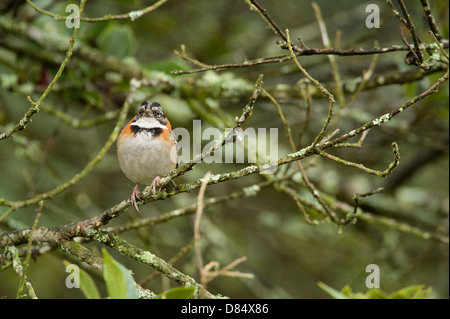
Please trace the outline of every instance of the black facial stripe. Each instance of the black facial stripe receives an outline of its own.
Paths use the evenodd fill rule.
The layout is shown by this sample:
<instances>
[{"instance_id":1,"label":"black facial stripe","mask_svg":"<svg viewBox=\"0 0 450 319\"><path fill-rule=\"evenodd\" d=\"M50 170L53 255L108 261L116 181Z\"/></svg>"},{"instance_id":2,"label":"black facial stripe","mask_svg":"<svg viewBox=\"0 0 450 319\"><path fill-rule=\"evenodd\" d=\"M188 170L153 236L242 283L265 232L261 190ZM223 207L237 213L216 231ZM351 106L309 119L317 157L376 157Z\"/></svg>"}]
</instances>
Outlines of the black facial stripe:
<instances>
[{"instance_id":1,"label":"black facial stripe","mask_svg":"<svg viewBox=\"0 0 450 319\"><path fill-rule=\"evenodd\" d=\"M166 125L167 123L167 121L165 117L159 117L155 118L163 125Z\"/></svg>"},{"instance_id":2,"label":"black facial stripe","mask_svg":"<svg viewBox=\"0 0 450 319\"><path fill-rule=\"evenodd\" d=\"M131 125L131 130L135 135L139 134L143 132L147 132L151 133L153 137L156 137L163 133L163 129L158 127L152 128L144 128L140 127L137 125Z\"/></svg>"},{"instance_id":3,"label":"black facial stripe","mask_svg":"<svg viewBox=\"0 0 450 319\"><path fill-rule=\"evenodd\" d=\"M152 101L145 101L143 102L142 102L141 106L142 106L149 107L147 106L156 107L161 107L161 106L158 102Z\"/></svg>"}]
</instances>

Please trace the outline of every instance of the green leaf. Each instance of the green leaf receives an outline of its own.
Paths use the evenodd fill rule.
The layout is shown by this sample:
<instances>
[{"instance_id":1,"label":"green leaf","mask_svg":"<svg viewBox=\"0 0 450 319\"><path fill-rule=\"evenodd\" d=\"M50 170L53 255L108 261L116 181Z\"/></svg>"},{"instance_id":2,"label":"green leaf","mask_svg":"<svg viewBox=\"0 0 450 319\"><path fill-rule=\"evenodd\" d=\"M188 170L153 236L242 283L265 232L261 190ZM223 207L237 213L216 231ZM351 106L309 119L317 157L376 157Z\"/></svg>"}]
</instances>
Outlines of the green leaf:
<instances>
[{"instance_id":1,"label":"green leaf","mask_svg":"<svg viewBox=\"0 0 450 319\"><path fill-rule=\"evenodd\" d=\"M196 290L196 287L177 287L168 290L156 296L155 299L188 299L192 298Z\"/></svg>"},{"instance_id":2,"label":"green leaf","mask_svg":"<svg viewBox=\"0 0 450 319\"><path fill-rule=\"evenodd\" d=\"M411 285L413 286L408 286L401 289L395 292L390 295L389 296L390 299L423 299L428 298L428 297L431 292L431 287L425 290L425 285Z\"/></svg>"},{"instance_id":3,"label":"green leaf","mask_svg":"<svg viewBox=\"0 0 450 319\"><path fill-rule=\"evenodd\" d=\"M345 295L347 297L353 299L366 299L370 298L370 297L363 293L359 292L353 292L350 286L348 285L346 285L341 291L341 293Z\"/></svg>"},{"instance_id":4,"label":"green leaf","mask_svg":"<svg viewBox=\"0 0 450 319\"><path fill-rule=\"evenodd\" d=\"M119 58L124 58L132 54L134 50L135 46L135 37L132 28L128 25L120 25L112 22L101 32L98 38L98 45L103 51L109 55L115 56Z\"/></svg>"},{"instance_id":5,"label":"green leaf","mask_svg":"<svg viewBox=\"0 0 450 319\"><path fill-rule=\"evenodd\" d=\"M431 292L431 287L425 290L425 285L418 285L408 286L401 289L389 295L380 289L374 288L368 290L364 293L360 292L353 292L350 286L346 285L340 292L332 288L321 282L318 283L318 286L324 290L336 299L423 299L428 298Z\"/></svg>"},{"instance_id":6,"label":"green leaf","mask_svg":"<svg viewBox=\"0 0 450 319\"><path fill-rule=\"evenodd\" d=\"M342 287L341 293L348 297L350 297L354 294L350 286L348 285L346 285L346 287L345 285L343 289Z\"/></svg>"},{"instance_id":7,"label":"green leaf","mask_svg":"<svg viewBox=\"0 0 450 319\"><path fill-rule=\"evenodd\" d=\"M349 299L348 297L341 292L319 281L318 286L325 291L334 298L337 299Z\"/></svg>"},{"instance_id":8,"label":"green leaf","mask_svg":"<svg viewBox=\"0 0 450 319\"><path fill-rule=\"evenodd\" d=\"M368 299L387 299L388 297L386 293L381 290L376 288L372 288L367 291L365 295L366 295Z\"/></svg>"},{"instance_id":9,"label":"green leaf","mask_svg":"<svg viewBox=\"0 0 450 319\"><path fill-rule=\"evenodd\" d=\"M100 294L92 278L87 272L80 268L79 267L80 283L80 288L83 293L87 299L101 299ZM63 262L66 267L71 264L68 261L64 260Z\"/></svg>"},{"instance_id":10,"label":"green leaf","mask_svg":"<svg viewBox=\"0 0 450 319\"><path fill-rule=\"evenodd\" d=\"M137 293L135 283L131 274L129 270L117 261L109 254L105 248L102 249L103 254L104 266L103 275L106 285L109 297L113 299L137 299Z\"/></svg>"}]
</instances>

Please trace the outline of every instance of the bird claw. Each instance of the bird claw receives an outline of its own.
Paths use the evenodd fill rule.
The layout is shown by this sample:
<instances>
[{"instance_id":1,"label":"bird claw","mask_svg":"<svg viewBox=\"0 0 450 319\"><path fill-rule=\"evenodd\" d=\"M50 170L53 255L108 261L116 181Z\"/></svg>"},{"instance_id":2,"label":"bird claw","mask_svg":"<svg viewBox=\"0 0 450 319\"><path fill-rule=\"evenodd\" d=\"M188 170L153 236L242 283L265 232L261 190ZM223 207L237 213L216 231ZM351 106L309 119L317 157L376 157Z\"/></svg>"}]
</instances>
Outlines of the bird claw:
<instances>
[{"instance_id":1,"label":"bird claw","mask_svg":"<svg viewBox=\"0 0 450 319\"><path fill-rule=\"evenodd\" d=\"M156 194L156 185L159 181L161 178L160 176L156 176L151 185L151 189L152 189L154 197Z\"/></svg>"},{"instance_id":2,"label":"bird claw","mask_svg":"<svg viewBox=\"0 0 450 319\"><path fill-rule=\"evenodd\" d=\"M138 212L140 212L138 207L137 202L141 200L140 196L141 194L139 190L139 182L134 188L131 197L131 203L135 208ZM154 197L156 194L156 185L159 181L161 178L160 176L156 176L151 185L151 187Z\"/></svg>"},{"instance_id":3,"label":"bird claw","mask_svg":"<svg viewBox=\"0 0 450 319\"><path fill-rule=\"evenodd\" d=\"M131 196L131 203L135 208L138 212L140 212L137 204L137 200L140 200L140 194L141 194L139 190L139 185L138 183L135 187Z\"/></svg>"}]
</instances>

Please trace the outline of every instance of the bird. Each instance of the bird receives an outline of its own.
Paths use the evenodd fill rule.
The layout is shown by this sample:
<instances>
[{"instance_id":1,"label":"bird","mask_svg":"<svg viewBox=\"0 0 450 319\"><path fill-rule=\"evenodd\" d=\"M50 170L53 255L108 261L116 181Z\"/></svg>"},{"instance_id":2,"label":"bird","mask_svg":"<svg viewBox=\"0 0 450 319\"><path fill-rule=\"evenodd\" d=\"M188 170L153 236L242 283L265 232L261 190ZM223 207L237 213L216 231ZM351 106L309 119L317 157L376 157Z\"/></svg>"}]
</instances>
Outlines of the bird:
<instances>
[{"instance_id":1,"label":"bird","mask_svg":"<svg viewBox=\"0 0 450 319\"><path fill-rule=\"evenodd\" d=\"M154 195L156 194L156 185L162 176L177 167L178 155L176 148L177 142L170 123L163 111L162 107L158 102L152 101L144 101L139 108L138 112L123 129L120 134L117 141L117 152L119 164L122 171L127 178L136 184L131 195L131 203L139 213L137 202L141 194L139 188L139 184L150 185Z\"/></svg>"}]
</instances>

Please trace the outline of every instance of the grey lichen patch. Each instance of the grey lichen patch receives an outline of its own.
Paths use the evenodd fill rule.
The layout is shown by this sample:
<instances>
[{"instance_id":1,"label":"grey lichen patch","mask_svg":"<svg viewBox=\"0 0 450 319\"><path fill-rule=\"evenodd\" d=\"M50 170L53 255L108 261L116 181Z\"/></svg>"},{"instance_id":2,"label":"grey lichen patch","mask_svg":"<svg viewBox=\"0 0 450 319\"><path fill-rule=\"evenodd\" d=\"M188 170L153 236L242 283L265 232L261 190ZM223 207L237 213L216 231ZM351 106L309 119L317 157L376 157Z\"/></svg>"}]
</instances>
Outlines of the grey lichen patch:
<instances>
[{"instance_id":1,"label":"grey lichen patch","mask_svg":"<svg viewBox=\"0 0 450 319\"><path fill-rule=\"evenodd\" d=\"M373 120L372 122L374 126L379 126L384 123L390 120L391 119L391 115L388 113L387 113L382 116L378 118Z\"/></svg>"},{"instance_id":2,"label":"grey lichen patch","mask_svg":"<svg viewBox=\"0 0 450 319\"><path fill-rule=\"evenodd\" d=\"M150 265L151 264L153 264L156 256L153 254L147 251L145 251L140 254L140 258L142 261L143 262Z\"/></svg>"},{"instance_id":3,"label":"grey lichen patch","mask_svg":"<svg viewBox=\"0 0 450 319\"><path fill-rule=\"evenodd\" d=\"M353 130L349 132L348 135L351 136L355 136L356 134L356 130Z\"/></svg>"},{"instance_id":4,"label":"grey lichen patch","mask_svg":"<svg viewBox=\"0 0 450 319\"><path fill-rule=\"evenodd\" d=\"M134 21L143 15L143 12L139 10L140 11L132 11L128 13L130 14L128 14L132 22L133 21Z\"/></svg>"},{"instance_id":5,"label":"grey lichen patch","mask_svg":"<svg viewBox=\"0 0 450 319\"><path fill-rule=\"evenodd\" d=\"M95 240L102 243L105 243L109 241L109 233L101 232L97 232L95 235Z\"/></svg>"},{"instance_id":6,"label":"grey lichen patch","mask_svg":"<svg viewBox=\"0 0 450 319\"><path fill-rule=\"evenodd\" d=\"M86 236L91 237L92 237L98 233L98 230L96 229L91 228L87 228L86 230L85 228L85 232L84 230Z\"/></svg>"},{"instance_id":7,"label":"grey lichen patch","mask_svg":"<svg viewBox=\"0 0 450 319\"><path fill-rule=\"evenodd\" d=\"M212 183L217 182L219 181L221 176L220 174L215 174L217 175L213 175L206 181ZM205 179L203 178L201 179L200 180L201 183L205 182Z\"/></svg>"}]
</instances>

